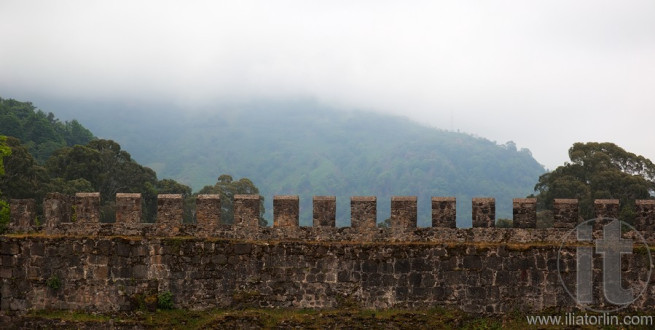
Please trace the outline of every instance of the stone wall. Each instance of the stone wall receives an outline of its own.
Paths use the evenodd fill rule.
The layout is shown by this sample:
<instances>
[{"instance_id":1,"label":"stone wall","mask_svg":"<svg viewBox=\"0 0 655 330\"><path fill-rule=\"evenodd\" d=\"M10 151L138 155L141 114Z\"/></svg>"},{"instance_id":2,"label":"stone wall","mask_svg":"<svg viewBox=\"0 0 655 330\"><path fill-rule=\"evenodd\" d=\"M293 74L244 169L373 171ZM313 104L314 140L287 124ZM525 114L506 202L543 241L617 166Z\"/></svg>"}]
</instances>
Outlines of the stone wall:
<instances>
[{"instance_id":1,"label":"stone wall","mask_svg":"<svg viewBox=\"0 0 655 330\"><path fill-rule=\"evenodd\" d=\"M28 230L37 224L35 220L36 220L36 205L35 200L31 199L11 199L10 202L10 219L12 220L9 227L9 231L24 231Z\"/></svg>"},{"instance_id":2,"label":"stone wall","mask_svg":"<svg viewBox=\"0 0 655 330\"><path fill-rule=\"evenodd\" d=\"M144 231L152 224L142 224L142 202L140 194L120 193L116 194L116 223L100 223L100 193L79 193L74 197L53 193L47 195L43 204L45 218L37 221L34 200L11 200L11 232L25 232L39 230L43 225L49 234L97 234L99 230L111 235L132 234ZM182 224L184 201L180 194L162 194L158 196L157 219L155 225L157 235L175 235L180 232L180 228L192 228ZM220 231L221 200L219 195L199 195L196 200L196 213L197 225L202 228L203 236L209 236L215 231ZM391 200L391 228L416 228L417 214L417 198L413 196L394 196ZM373 196L356 196L351 198L351 228L376 228L377 209L377 198ZM274 196L274 227L299 228L299 196ZM235 226L258 226L260 195L235 195L234 200ZM431 197L432 227L456 228L456 199L452 197ZM574 199L555 199L553 205L553 227L572 229L580 222L578 201ZM314 227L335 227L336 198L332 196L314 196ZM473 228L493 228L495 223L495 198L474 198L472 212ZM514 228L536 228L536 199L513 199ZM636 200L635 205L635 227L643 231L655 227L655 200ZM597 217L618 217L618 200L595 200ZM599 230L601 222L594 227Z\"/></svg>"},{"instance_id":3,"label":"stone wall","mask_svg":"<svg viewBox=\"0 0 655 330\"><path fill-rule=\"evenodd\" d=\"M553 206L553 216L554 220L553 227L558 228L572 229L580 222L579 215L579 204L577 199L554 199Z\"/></svg>"},{"instance_id":4,"label":"stone wall","mask_svg":"<svg viewBox=\"0 0 655 330\"><path fill-rule=\"evenodd\" d=\"M299 227L299 196L283 196L274 196L273 202L274 208L274 220L273 227Z\"/></svg>"},{"instance_id":5,"label":"stone wall","mask_svg":"<svg viewBox=\"0 0 655 330\"><path fill-rule=\"evenodd\" d=\"M635 203L635 214L636 214L634 226L637 230L651 232L655 232L655 200L637 200Z\"/></svg>"},{"instance_id":6,"label":"stone wall","mask_svg":"<svg viewBox=\"0 0 655 330\"><path fill-rule=\"evenodd\" d=\"M431 201L432 205L432 226L437 227L456 228L456 197L432 197Z\"/></svg>"},{"instance_id":7,"label":"stone wall","mask_svg":"<svg viewBox=\"0 0 655 330\"><path fill-rule=\"evenodd\" d=\"M536 228L536 198L527 198L521 199L517 198L513 200L513 227L518 228Z\"/></svg>"},{"instance_id":8,"label":"stone wall","mask_svg":"<svg viewBox=\"0 0 655 330\"><path fill-rule=\"evenodd\" d=\"M391 207L390 222L392 227L401 228L409 228L417 226L417 196L393 196L391 199Z\"/></svg>"},{"instance_id":9,"label":"stone wall","mask_svg":"<svg viewBox=\"0 0 655 330\"><path fill-rule=\"evenodd\" d=\"M117 194L117 223L96 222L99 194L78 195L76 199L54 193L44 200L45 225L42 233L25 233L42 229L32 221L36 213L33 201L11 200L12 234L0 236L0 310L17 311L40 309L81 309L89 311L115 311L136 309L144 297L167 291L173 294L175 307L194 309L259 307L328 308L348 302L367 308L427 308L436 306L453 307L475 313L504 313L516 310L539 311L546 308L573 309L575 304L562 285L571 285L575 280L575 256L581 243L568 231L578 222L577 200L556 200L554 206L555 228L535 229L535 201L531 199L514 199L514 228L494 228L495 199L473 199L474 228L454 228L455 198L432 198L433 228L416 228L416 198L395 196L391 201L391 228L378 228L375 224L377 199L373 196L351 197L351 227L336 228L330 221L334 218L333 198L324 198L313 211L319 225L298 228L298 196L275 196L274 201L274 227L260 227L258 223L260 195L235 195L235 225L220 224L220 196L203 194L197 198L197 224L182 223L182 198L178 195L159 195L157 223L140 223L140 196L136 194ZM637 217L635 227L641 232L629 231L623 234L637 243L642 235L649 244L655 246L655 200L635 201ZM631 254L622 255L623 284L643 284L652 279L643 274L651 267L644 261L646 246L635 245ZM655 287L651 287L629 307L639 310L651 310L655 305ZM593 279L601 277L602 258L596 257L593 266ZM594 287L595 296L602 297L601 289ZM603 237L599 230L593 237Z\"/></svg>"},{"instance_id":10,"label":"stone wall","mask_svg":"<svg viewBox=\"0 0 655 330\"><path fill-rule=\"evenodd\" d=\"M472 237L458 241L440 241L404 244L380 242L355 243L351 242L272 241L184 238L103 237L63 237L49 236L0 237L0 279L2 284L0 310L17 311L40 309L70 309L92 311L122 311L136 309L143 298L170 290L176 308L197 309L258 307L319 308L337 307L345 301L366 308L429 308L437 306L452 307L475 313L503 313L515 311L533 312L549 308L571 310L576 306L558 279L558 243L546 244L519 243L527 229L505 230L504 240L487 234L498 230L481 228L465 229L440 228L445 238L454 238L456 231ZM652 285L630 308L649 311L654 305L655 290ZM645 271L644 266L638 259L642 254L635 253L624 257L625 267ZM560 260L559 266L565 270L575 268L575 247L570 247L568 257ZM626 284L639 282L640 272L629 272L623 277ZM548 238L559 239L564 231L551 229L551 234L537 229ZM566 271L563 276L564 283L569 285L576 279ZM594 271L594 276L600 276L599 262Z\"/></svg>"},{"instance_id":11,"label":"stone wall","mask_svg":"<svg viewBox=\"0 0 655 330\"><path fill-rule=\"evenodd\" d=\"M142 210L142 201L140 193L116 193L116 223L130 223L132 224L141 222Z\"/></svg>"},{"instance_id":12,"label":"stone wall","mask_svg":"<svg viewBox=\"0 0 655 330\"><path fill-rule=\"evenodd\" d=\"M473 227L481 227L486 228L495 226L495 198L473 198L472 203L472 223Z\"/></svg>"},{"instance_id":13,"label":"stone wall","mask_svg":"<svg viewBox=\"0 0 655 330\"><path fill-rule=\"evenodd\" d=\"M351 198L351 228L373 228L376 226L377 208L377 198L374 196L355 196Z\"/></svg>"},{"instance_id":14,"label":"stone wall","mask_svg":"<svg viewBox=\"0 0 655 330\"><path fill-rule=\"evenodd\" d=\"M317 227L322 226L331 227L335 227L336 223L336 196L313 196L313 226Z\"/></svg>"},{"instance_id":15,"label":"stone wall","mask_svg":"<svg viewBox=\"0 0 655 330\"><path fill-rule=\"evenodd\" d=\"M211 230L219 225L221 220L221 210L220 195L216 194L202 194L197 196L196 203L196 216L198 225Z\"/></svg>"}]
</instances>

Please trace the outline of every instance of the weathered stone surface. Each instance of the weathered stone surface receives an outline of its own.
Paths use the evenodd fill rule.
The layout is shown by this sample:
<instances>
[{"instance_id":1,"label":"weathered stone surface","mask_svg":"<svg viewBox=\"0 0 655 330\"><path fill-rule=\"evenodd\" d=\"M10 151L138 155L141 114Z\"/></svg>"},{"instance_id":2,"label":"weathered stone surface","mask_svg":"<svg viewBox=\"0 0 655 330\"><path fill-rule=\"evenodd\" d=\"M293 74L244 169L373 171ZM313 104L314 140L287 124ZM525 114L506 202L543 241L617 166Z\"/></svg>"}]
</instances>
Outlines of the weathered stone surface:
<instances>
[{"instance_id":1,"label":"weathered stone surface","mask_svg":"<svg viewBox=\"0 0 655 330\"><path fill-rule=\"evenodd\" d=\"M10 203L10 220L9 229L12 231L29 231L36 226L35 220L36 216L36 204L34 199L11 199L9 205Z\"/></svg>"},{"instance_id":2,"label":"weathered stone surface","mask_svg":"<svg viewBox=\"0 0 655 330\"><path fill-rule=\"evenodd\" d=\"M417 226L417 196L392 196L391 201L391 228L412 228Z\"/></svg>"},{"instance_id":3,"label":"weathered stone surface","mask_svg":"<svg viewBox=\"0 0 655 330\"><path fill-rule=\"evenodd\" d=\"M259 226L260 202L260 197L258 194L252 195L242 195L238 194L234 196L234 225L236 226L255 227Z\"/></svg>"},{"instance_id":4,"label":"weathered stone surface","mask_svg":"<svg viewBox=\"0 0 655 330\"><path fill-rule=\"evenodd\" d=\"M336 223L336 196L313 196L313 225L316 227L335 227Z\"/></svg>"},{"instance_id":5,"label":"weathered stone surface","mask_svg":"<svg viewBox=\"0 0 655 330\"><path fill-rule=\"evenodd\" d=\"M536 214L536 205L537 201L536 198L514 198L513 201L513 226L516 228L536 228L537 217Z\"/></svg>"},{"instance_id":6,"label":"weathered stone surface","mask_svg":"<svg viewBox=\"0 0 655 330\"><path fill-rule=\"evenodd\" d=\"M596 218L612 218L617 219L619 214L619 199L596 199L594 202L594 206L595 214Z\"/></svg>"},{"instance_id":7,"label":"weathered stone surface","mask_svg":"<svg viewBox=\"0 0 655 330\"><path fill-rule=\"evenodd\" d=\"M196 201L196 214L197 224L204 227L209 228L214 228L220 224L221 208L221 202L219 194L198 194Z\"/></svg>"},{"instance_id":8,"label":"weathered stone surface","mask_svg":"<svg viewBox=\"0 0 655 330\"><path fill-rule=\"evenodd\" d=\"M580 222L579 215L579 207L577 199L554 199L553 206L553 216L554 220L553 225L554 228L559 228L572 229Z\"/></svg>"},{"instance_id":9,"label":"weathered stone surface","mask_svg":"<svg viewBox=\"0 0 655 330\"><path fill-rule=\"evenodd\" d=\"M432 215L432 227L437 227L456 228L456 197L431 197Z\"/></svg>"},{"instance_id":10,"label":"weathered stone surface","mask_svg":"<svg viewBox=\"0 0 655 330\"><path fill-rule=\"evenodd\" d=\"M655 200L635 200L635 218L634 227L638 230L642 231L655 232Z\"/></svg>"},{"instance_id":11,"label":"weathered stone surface","mask_svg":"<svg viewBox=\"0 0 655 330\"><path fill-rule=\"evenodd\" d=\"M377 210L377 196L353 196L351 199L351 227L359 229L372 228L376 228Z\"/></svg>"},{"instance_id":12,"label":"weathered stone surface","mask_svg":"<svg viewBox=\"0 0 655 330\"><path fill-rule=\"evenodd\" d=\"M559 279L557 265L561 239L567 230L516 229L509 231L487 229L415 228L407 232L425 231L430 239L437 239L436 232L442 233L441 240L422 244L389 243L382 241L321 243L293 240L264 241L256 240L138 237L116 237L0 236L0 309L8 311L59 309L111 312L138 309L138 300L170 290L176 308L195 309L260 307L269 308L336 308L346 299L364 308L418 308L451 307L478 314L540 311L547 308L568 311L577 308L574 300L569 297ZM642 262L643 252L622 256L629 272L622 272L625 286L641 282L650 265ZM560 266L566 269L575 268L575 253L578 242L574 240L566 242ZM645 295L629 306L632 310L651 311L655 286L648 286ZM532 233L547 240L522 244L523 236ZM565 284L573 286L575 279L566 271L562 274ZM602 275L602 261L593 265L594 278ZM601 283L596 283L593 289L602 300ZM275 232L276 228L257 228L262 231ZM48 284L57 278L58 289ZM467 238L459 244L448 240Z\"/></svg>"},{"instance_id":13,"label":"weathered stone surface","mask_svg":"<svg viewBox=\"0 0 655 330\"><path fill-rule=\"evenodd\" d=\"M473 198L472 203L472 225L474 228L477 227L486 228L495 227L495 198Z\"/></svg>"},{"instance_id":14,"label":"weathered stone surface","mask_svg":"<svg viewBox=\"0 0 655 330\"><path fill-rule=\"evenodd\" d=\"M299 227L299 198L297 195L293 196L289 195L278 195L273 197L274 219L273 227Z\"/></svg>"},{"instance_id":15,"label":"weathered stone surface","mask_svg":"<svg viewBox=\"0 0 655 330\"><path fill-rule=\"evenodd\" d=\"M61 222L67 223L71 221L71 217L73 208L73 197L59 193L49 193L44 197L43 206L46 229L49 233L57 230Z\"/></svg>"},{"instance_id":16,"label":"weathered stone surface","mask_svg":"<svg viewBox=\"0 0 655 330\"><path fill-rule=\"evenodd\" d=\"M127 223L132 224L141 222L142 210L141 193L116 193L116 223Z\"/></svg>"},{"instance_id":17,"label":"weathered stone surface","mask_svg":"<svg viewBox=\"0 0 655 330\"><path fill-rule=\"evenodd\" d=\"M545 308L572 309L575 305L563 288L559 278L568 286L575 285L576 251L580 244L567 228L517 228L510 230L487 228L460 229L444 227L416 228L416 197L395 198L395 223L414 224L389 228L375 228L376 197L355 197L351 199L352 227L336 228L332 226L298 227L258 227L260 199L258 195L235 195L235 226L221 225L181 224L183 197L161 195L161 215L168 209L179 210L178 215L166 215L175 221L173 231L170 223L156 224L137 223L125 227L123 223L63 222L66 196L49 195L49 217L57 217L46 233L0 236L0 310L19 311L38 309L81 309L93 311L115 311L135 309L135 298L172 291L176 307L193 309L258 307L289 308L328 308L337 306L346 298L365 308L428 308L438 306L453 307L473 313L503 313L516 310L537 311ZM632 283L647 283L646 273L650 268L643 246L634 245L634 253L622 255L624 287ZM636 226L647 230L640 232L651 246L655 246L655 231L652 230L655 200L636 201ZM577 200L555 200L556 219L568 225L577 222ZM494 199L473 200L486 224L494 219ZM652 310L655 286L649 286L645 295L629 307L639 310ZM594 278L601 278L602 258L594 258ZM454 208L454 200L436 198L432 202L445 203L444 209ZM532 200L515 200L520 208L532 210ZM594 295L602 298L601 281L596 281ZM56 290L46 284L56 278L62 283ZM624 238L636 240L637 232L627 231ZM212 212L217 211L220 204L214 203ZM562 246L566 253L559 255ZM12 216L21 212L12 210Z\"/></svg>"},{"instance_id":18,"label":"weathered stone surface","mask_svg":"<svg viewBox=\"0 0 655 330\"><path fill-rule=\"evenodd\" d=\"M100 192L92 192L90 193L75 193L75 203L74 214L73 218L79 223L96 223L100 222Z\"/></svg>"},{"instance_id":19,"label":"weathered stone surface","mask_svg":"<svg viewBox=\"0 0 655 330\"><path fill-rule=\"evenodd\" d=\"M157 222L160 226L171 227L177 227L182 224L184 202L182 194L159 194L157 198Z\"/></svg>"}]
</instances>

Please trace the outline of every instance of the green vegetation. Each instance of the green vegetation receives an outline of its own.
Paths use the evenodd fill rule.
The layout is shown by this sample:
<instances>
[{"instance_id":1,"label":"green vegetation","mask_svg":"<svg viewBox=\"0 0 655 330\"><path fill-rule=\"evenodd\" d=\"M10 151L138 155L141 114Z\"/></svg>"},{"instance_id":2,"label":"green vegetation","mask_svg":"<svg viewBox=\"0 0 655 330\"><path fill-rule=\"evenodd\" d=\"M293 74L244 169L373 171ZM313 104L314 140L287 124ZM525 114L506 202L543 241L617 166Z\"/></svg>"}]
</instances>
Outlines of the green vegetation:
<instances>
[{"instance_id":1,"label":"green vegetation","mask_svg":"<svg viewBox=\"0 0 655 330\"><path fill-rule=\"evenodd\" d=\"M194 196L190 187L170 179L158 180L154 171L137 163L119 144L111 140L97 139L93 140L93 135L76 121L61 123L51 112L47 116L30 103L0 99L0 117L20 126L20 132L4 123L0 124L0 134L16 134L20 137L28 139L25 144L15 136L0 136L0 195L0 199L0 233L5 231L9 211L7 203L2 200L33 198L40 204L48 192L59 192L70 195L80 192L100 192L102 200L101 209L101 221L112 222L115 216L115 196L116 192L141 193L144 205L144 218L146 222L155 222L158 194L182 194L185 201L184 222L193 222L194 213L192 208ZM213 187L206 187L207 191L221 194L225 201L235 193L257 193L258 189L249 179L244 178L233 183L223 180ZM233 214L231 203L224 203L224 213ZM41 134L35 134L40 130L46 130ZM75 222L76 217L73 209L72 215ZM231 176L222 176L231 181ZM32 125L36 125L40 129L35 129ZM41 152L47 149L47 153ZM261 221L265 224L262 216Z\"/></svg>"},{"instance_id":2,"label":"green vegetation","mask_svg":"<svg viewBox=\"0 0 655 330\"><path fill-rule=\"evenodd\" d=\"M61 281L57 275L56 274L52 274L46 281L46 286L54 290L58 290L61 286Z\"/></svg>"},{"instance_id":3,"label":"green vegetation","mask_svg":"<svg viewBox=\"0 0 655 330\"><path fill-rule=\"evenodd\" d=\"M267 197L265 208L272 211L272 195L300 195L301 225L310 225L312 218L312 195L337 195L337 226L349 225L350 196L373 195L378 196L378 213L380 222L389 216L391 195L418 195L419 226L430 226L429 208L431 196L454 196L458 198L457 209L460 226L470 219L472 197L496 197L498 217L512 217L511 199L531 194L535 183L545 170L534 159L527 149L518 150L512 142L501 144L466 134L446 131L424 126L403 118L357 111L349 112L332 109L310 101L296 101L288 103L272 102L221 106L202 113L161 106L154 108L116 104L93 104L95 111L84 111L87 107L61 109L88 124L96 134L113 138L126 148L142 163L162 174L199 190L224 172L239 177L247 177L257 184L262 195Z\"/></svg>"},{"instance_id":4,"label":"green vegetation","mask_svg":"<svg viewBox=\"0 0 655 330\"><path fill-rule=\"evenodd\" d=\"M0 190L0 233L6 232L9 222L10 211L9 204L3 200L2 190ZM4 162L4 157L11 155L11 148L6 144L7 137L0 135L0 178L5 175Z\"/></svg>"},{"instance_id":5,"label":"green vegetation","mask_svg":"<svg viewBox=\"0 0 655 330\"><path fill-rule=\"evenodd\" d=\"M635 215L634 210L634 200L652 198L655 191L655 165L647 158L633 154L612 143L591 143L575 143L569 150L570 163L566 163L553 171L542 175L534 189L539 192L537 196L539 209L551 209L554 198L575 198L579 200L580 210L580 216L587 220L595 217L593 206L594 199L620 199L620 211L619 218L624 221L632 223Z\"/></svg>"},{"instance_id":6,"label":"green vegetation","mask_svg":"<svg viewBox=\"0 0 655 330\"><path fill-rule=\"evenodd\" d=\"M513 221L512 219L500 218L496 220L495 227L498 228L512 228L513 226Z\"/></svg>"},{"instance_id":7,"label":"green vegetation","mask_svg":"<svg viewBox=\"0 0 655 330\"><path fill-rule=\"evenodd\" d=\"M140 311L128 313L105 314L76 312L55 310L35 311L23 316L16 317L13 321L19 324L23 322L48 328L54 323L67 328L89 327L105 325L109 322L115 327L186 329L262 328L267 329L291 328L314 329L337 328L360 329L378 328L391 329L520 329L536 327L528 323L525 312L516 311L503 315L477 316L453 309L437 307L429 309L398 309L370 310L355 308L344 308L319 310L263 309L220 310L200 311L178 310L159 310L155 312ZM536 314L544 316L563 316L565 312L558 310L546 310ZM548 326L540 325L539 329L559 329L559 326ZM586 329L596 329L596 327L575 327ZM588 315L599 315L589 311ZM636 327L646 329L650 326ZM620 318L624 315L619 313Z\"/></svg>"},{"instance_id":8,"label":"green vegetation","mask_svg":"<svg viewBox=\"0 0 655 330\"><path fill-rule=\"evenodd\" d=\"M30 153L34 156L38 163L42 164L54 151L66 146L71 146L79 144L85 144L91 141L94 137L90 131L84 127L76 120L61 122L51 113L46 114L42 111L33 106L30 102L22 102L11 99L4 99L0 98L0 133L8 136L12 136L21 140L27 147Z\"/></svg>"},{"instance_id":9,"label":"green vegetation","mask_svg":"<svg viewBox=\"0 0 655 330\"><path fill-rule=\"evenodd\" d=\"M173 295L170 291L166 291L164 292L163 292L158 295L157 304L160 309L168 310L173 309Z\"/></svg>"},{"instance_id":10,"label":"green vegetation","mask_svg":"<svg viewBox=\"0 0 655 330\"><path fill-rule=\"evenodd\" d=\"M5 232L7 229L10 219L10 207L8 203L2 200L0 200L0 234Z\"/></svg>"},{"instance_id":11,"label":"green vegetation","mask_svg":"<svg viewBox=\"0 0 655 330\"><path fill-rule=\"evenodd\" d=\"M221 201L221 222L228 224L232 224L234 220L234 212L233 199L235 194L259 194L259 190L249 179L245 178L235 181L233 179L231 175L224 174L219 176L217 182L214 186L204 186L197 194L219 194ZM260 209L259 224L265 226L267 223L263 216L265 212L264 202L265 198L261 195Z\"/></svg>"}]
</instances>

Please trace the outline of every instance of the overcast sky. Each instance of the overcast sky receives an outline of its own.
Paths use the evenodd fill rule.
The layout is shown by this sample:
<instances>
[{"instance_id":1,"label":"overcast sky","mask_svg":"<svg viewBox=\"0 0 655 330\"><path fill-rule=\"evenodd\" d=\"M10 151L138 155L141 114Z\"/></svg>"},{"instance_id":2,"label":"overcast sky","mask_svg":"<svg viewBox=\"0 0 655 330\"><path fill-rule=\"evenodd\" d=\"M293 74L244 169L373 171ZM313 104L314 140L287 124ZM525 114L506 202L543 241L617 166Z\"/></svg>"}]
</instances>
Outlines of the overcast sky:
<instances>
[{"instance_id":1,"label":"overcast sky","mask_svg":"<svg viewBox=\"0 0 655 330\"><path fill-rule=\"evenodd\" d=\"M165 101L191 110L226 100L313 98L330 105L405 115L427 125L471 133L502 143L512 139L519 147L528 147L539 162L552 169L567 160L567 149L576 141L610 141L655 161L655 1L552 1L158 1L1 1L0 6L0 97L33 100L50 97L67 99ZM48 104L35 104L47 111Z\"/></svg>"}]
</instances>

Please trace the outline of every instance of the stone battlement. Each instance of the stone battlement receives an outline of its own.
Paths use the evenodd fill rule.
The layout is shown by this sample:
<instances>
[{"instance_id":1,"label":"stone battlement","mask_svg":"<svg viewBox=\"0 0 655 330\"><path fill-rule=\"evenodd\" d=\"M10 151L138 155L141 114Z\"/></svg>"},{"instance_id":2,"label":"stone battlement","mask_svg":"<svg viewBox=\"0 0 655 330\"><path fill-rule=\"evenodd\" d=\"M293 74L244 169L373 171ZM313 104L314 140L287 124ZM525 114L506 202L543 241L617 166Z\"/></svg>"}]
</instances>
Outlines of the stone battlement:
<instances>
[{"instance_id":1,"label":"stone battlement","mask_svg":"<svg viewBox=\"0 0 655 330\"><path fill-rule=\"evenodd\" d=\"M182 223L184 204L182 194L158 194L156 223L142 223L142 204L141 193L116 193L116 214L114 223L100 223L100 193L78 193L73 197L57 193L47 194L44 203L44 222L39 222L36 217L35 200L11 200L10 232L30 232L44 230L46 234L69 235L99 235L108 236L119 235L164 236L234 237L233 232L243 232L238 237L246 238L259 235L255 233L283 233L289 238L305 237L317 239L305 233L334 232L347 232L350 240L366 239L382 235L386 231L376 228L377 208L377 198L373 196L355 196L351 198L351 227L335 228L336 208L336 196L313 196L313 227L299 227L299 197L292 195L273 196L273 227L260 227L258 222L260 202L260 195L234 195L234 224L226 225L220 219L221 205L220 195L198 195L196 201L196 223ZM413 196L393 196L391 200L390 226L393 231L427 230L427 228L417 228L417 198ZM432 229L456 229L456 197L431 197ZM572 229L580 222L577 199L555 199L553 206L553 228L558 229ZM524 229L537 228L536 202L535 198L514 198L513 203L513 227ZM472 198L472 216L474 228L493 228L495 224L495 198ZM638 231L652 232L655 227L655 200L637 200L635 227ZM600 199L594 203L597 218L618 218L619 200Z\"/></svg>"},{"instance_id":2,"label":"stone battlement","mask_svg":"<svg viewBox=\"0 0 655 330\"><path fill-rule=\"evenodd\" d=\"M390 228L376 227L377 198L373 196L351 197L351 227L335 227L336 201L334 196L313 197L313 226L299 227L299 196L274 196L273 227L258 226L260 197L256 195L235 195L234 200L235 224L224 224L220 216L221 199L219 195L199 195L196 200L195 223L182 223L184 201L181 195L158 195L156 223L142 223L142 198L140 194L116 194L116 222L100 223L100 194L83 192L73 197L55 193L45 197L42 223L36 219L35 200L11 200L10 235L0 235L0 312L23 312L28 310L53 309L115 312L141 309L146 299L155 300L158 294L170 291L175 308L195 309L228 308L330 308L343 306L344 302L371 309L448 307L479 314L521 311L533 313L546 309L569 311L579 308L570 292L577 282L577 253L595 243L581 240L571 231L580 221L577 200L556 199L553 208L554 228L536 228L536 199L513 199L514 228L495 228L495 200L491 198L472 199L473 228L456 228L456 199L452 197L432 197L432 228L417 228L417 198L410 196L392 197ZM654 246L655 200L637 200L635 204L635 230L623 232L621 237L633 243L630 253L621 254L622 282L639 294L628 309L649 313L655 309L655 286L649 285L653 278L650 246ZM596 253L590 266L594 306L604 310L615 307L603 298L603 258ZM618 217L618 200L599 200L594 204L598 217ZM593 230L594 239L604 239L603 230Z\"/></svg>"}]
</instances>

